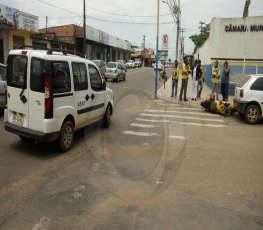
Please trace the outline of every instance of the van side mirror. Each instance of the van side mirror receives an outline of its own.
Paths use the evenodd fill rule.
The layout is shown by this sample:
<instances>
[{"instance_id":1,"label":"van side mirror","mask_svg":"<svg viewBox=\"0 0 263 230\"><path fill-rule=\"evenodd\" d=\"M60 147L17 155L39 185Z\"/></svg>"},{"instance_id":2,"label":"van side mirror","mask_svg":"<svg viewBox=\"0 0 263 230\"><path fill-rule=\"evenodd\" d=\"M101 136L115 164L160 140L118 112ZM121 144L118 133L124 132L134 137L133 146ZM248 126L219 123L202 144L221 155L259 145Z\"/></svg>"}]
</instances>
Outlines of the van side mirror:
<instances>
[{"instance_id":1,"label":"van side mirror","mask_svg":"<svg viewBox=\"0 0 263 230\"><path fill-rule=\"evenodd\" d=\"M106 89L106 81L103 81L103 86L102 87L105 92Z\"/></svg>"}]
</instances>

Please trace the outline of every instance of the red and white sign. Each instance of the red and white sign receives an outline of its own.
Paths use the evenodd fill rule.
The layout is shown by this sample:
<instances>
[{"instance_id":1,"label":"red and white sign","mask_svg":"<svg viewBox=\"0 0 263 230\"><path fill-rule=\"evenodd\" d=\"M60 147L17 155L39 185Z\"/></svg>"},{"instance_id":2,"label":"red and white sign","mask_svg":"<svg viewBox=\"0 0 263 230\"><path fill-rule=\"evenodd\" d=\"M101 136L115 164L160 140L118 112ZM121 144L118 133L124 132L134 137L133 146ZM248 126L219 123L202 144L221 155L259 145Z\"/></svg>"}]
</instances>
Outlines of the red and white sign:
<instances>
[{"instance_id":1,"label":"red and white sign","mask_svg":"<svg viewBox=\"0 0 263 230\"><path fill-rule=\"evenodd\" d=\"M164 34L162 38L163 45L164 44L168 44L168 35L166 34Z\"/></svg>"},{"instance_id":2,"label":"red and white sign","mask_svg":"<svg viewBox=\"0 0 263 230\"><path fill-rule=\"evenodd\" d=\"M164 34L162 38L162 48L164 49L168 49L168 35L166 34Z\"/></svg>"}]
</instances>

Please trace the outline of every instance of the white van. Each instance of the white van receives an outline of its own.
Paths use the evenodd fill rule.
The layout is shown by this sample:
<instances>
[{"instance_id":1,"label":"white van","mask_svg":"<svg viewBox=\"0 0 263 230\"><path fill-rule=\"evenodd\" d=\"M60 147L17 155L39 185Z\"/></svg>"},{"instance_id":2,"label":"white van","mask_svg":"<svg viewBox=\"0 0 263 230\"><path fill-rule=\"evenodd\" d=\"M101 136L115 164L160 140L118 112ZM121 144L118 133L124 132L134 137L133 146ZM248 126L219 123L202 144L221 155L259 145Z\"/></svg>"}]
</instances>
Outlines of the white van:
<instances>
[{"instance_id":1,"label":"white van","mask_svg":"<svg viewBox=\"0 0 263 230\"><path fill-rule=\"evenodd\" d=\"M66 53L66 51L51 50L17 49L10 52L8 57L7 78L7 107L4 114L5 128L8 131L19 135L22 140L33 140L36 142L45 142L57 140L61 151L68 151L72 146L74 138L74 131L95 122L102 120L105 127L109 128L110 122L110 117L113 112L113 94L112 90L106 87L106 83L102 79L100 73L96 65L92 61L73 55Z\"/></svg>"}]
</instances>

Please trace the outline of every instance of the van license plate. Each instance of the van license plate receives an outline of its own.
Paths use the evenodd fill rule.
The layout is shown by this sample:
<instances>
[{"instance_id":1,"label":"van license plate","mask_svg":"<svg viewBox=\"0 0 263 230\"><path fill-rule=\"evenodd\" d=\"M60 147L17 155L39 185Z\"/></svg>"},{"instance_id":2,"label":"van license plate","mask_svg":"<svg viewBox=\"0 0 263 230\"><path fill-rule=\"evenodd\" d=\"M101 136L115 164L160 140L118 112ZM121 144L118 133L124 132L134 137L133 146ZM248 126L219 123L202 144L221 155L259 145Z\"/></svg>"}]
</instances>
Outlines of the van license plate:
<instances>
[{"instance_id":1,"label":"van license plate","mask_svg":"<svg viewBox=\"0 0 263 230\"><path fill-rule=\"evenodd\" d=\"M13 122L19 124L19 125L23 125L23 120L24 118L22 114L18 113L14 113L13 116Z\"/></svg>"}]
</instances>

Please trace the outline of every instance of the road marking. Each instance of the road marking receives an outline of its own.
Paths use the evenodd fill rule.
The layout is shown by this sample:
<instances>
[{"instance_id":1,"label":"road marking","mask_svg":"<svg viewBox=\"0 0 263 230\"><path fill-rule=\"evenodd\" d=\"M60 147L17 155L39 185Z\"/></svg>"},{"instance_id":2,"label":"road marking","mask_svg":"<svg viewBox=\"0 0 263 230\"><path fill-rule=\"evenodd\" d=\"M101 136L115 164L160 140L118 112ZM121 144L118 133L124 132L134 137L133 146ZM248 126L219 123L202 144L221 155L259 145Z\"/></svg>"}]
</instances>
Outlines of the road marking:
<instances>
[{"instance_id":1,"label":"road marking","mask_svg":"<svg viewBox=\"0 0 263 230\"><path fill-rule=\"evenodd\" d=\"M140 116L156 117L169 118L180 118L185 119L200 120L205 121L220 122L224 123L224 120L217 119L205 118L194 117L188 116L183 116L173 115L155 114L149 114L141 113Z\"/></svg>"},{"instance_id":2,"label":"road marking","mask_svg":"<svg viewBox=\"0 0 263 230\"><path fill-rule=\"evenodd\" d=\"M153 128L154 126L155 125L144 124L132 123L129 125L135 127L148 128Z\"/></svg>"},{"instance_id":3,"label":"road marking","mask_svg":"<svg viewBox=\"0 0 263 230\"><path fill-rule=\"evenodd\" d=\"M127 130L123 131L124 135L125 134L137 136L144 136L148 137L153 136L161 136L157 133L143 132L138 132Z\"/></svg>"},{"instance_id":4,"label":"road marking","mask_svg":"<svg viewBox=\"0 0 263 230\"><path fill-rule=\"evenodd\" d=\"M183 136L180 136L170 135L169 138L176 139L186 140L187 138Z\"/></svg>"},{"instance_id":5,"label":"road marking","mask_svg":"<svg viewBox=\"0 0 263 230\"><path fill-rule=\"evenodd\" d=\"M136 120L141 121L157 123L161 123L165 122L173 124L185 125L192 126L208 127L217 128L223 128L228 126L225 125L209 124L196 123L192 122L183 122L173 121L166 119L156 120L148 119L136 118Z\"/></svg>"},{"instance_id":6,"label":"road marking","mask_svg":"<svg viewBox=\"0 0 263 230\"><path fill-rule=\"evenodd\" d=\"M201 112L184 112L180 111L168 110L154 110L146 109L143 111L151 113L173 113L184 114L199 115L206 116L219 117L219 115L217 114L213 114Z\"/></svg>"}]
</instances>

